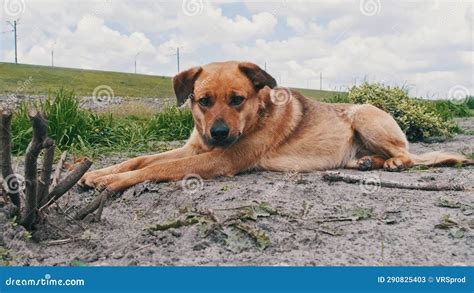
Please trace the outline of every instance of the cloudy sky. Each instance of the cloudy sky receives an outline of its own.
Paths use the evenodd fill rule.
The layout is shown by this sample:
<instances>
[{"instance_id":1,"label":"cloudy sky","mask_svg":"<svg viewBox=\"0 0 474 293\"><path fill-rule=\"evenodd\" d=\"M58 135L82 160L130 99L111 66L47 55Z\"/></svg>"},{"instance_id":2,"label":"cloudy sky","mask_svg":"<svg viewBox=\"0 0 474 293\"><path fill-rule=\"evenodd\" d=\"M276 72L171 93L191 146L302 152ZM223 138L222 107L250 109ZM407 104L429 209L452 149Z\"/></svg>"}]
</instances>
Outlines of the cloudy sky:
<instances>
[{"instance_id":1,"label":"cloudy sky","mask_svg":"<svg viewBox=\"0 0 474 293\"><path fill-rule=\"evenodd\" d=\"M319 79L322 72L323 89L343 89L367 80L408 87L412 95L434 98L446 97L450 94L474 93L473 63L474 51L473 27L474 9L473 0L371 0L249 1L245 2L193 0L175 1L97 0L68 1L40 0L0 0L2 4L0 28L0 61L10 62L14 61L13 36L6 21L19 18L18 33L19 63L51 65L51 51L54 47L55 66L133 72L135 56L139 73L171 76L176 73L176 47L180 48L181 69L220 60L247 60L265 67L284 86L319 88Z\"/></svg>"}]
</instances>

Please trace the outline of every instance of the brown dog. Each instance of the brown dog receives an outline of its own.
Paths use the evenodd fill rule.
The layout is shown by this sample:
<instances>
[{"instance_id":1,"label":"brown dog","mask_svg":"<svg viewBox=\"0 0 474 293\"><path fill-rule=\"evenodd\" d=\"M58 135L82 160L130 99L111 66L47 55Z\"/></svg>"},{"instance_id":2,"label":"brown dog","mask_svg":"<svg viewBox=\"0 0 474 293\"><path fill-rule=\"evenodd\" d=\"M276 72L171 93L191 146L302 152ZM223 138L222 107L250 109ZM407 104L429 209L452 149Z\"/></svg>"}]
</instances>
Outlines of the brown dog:
<instances>
[{"instance_id":1,"label":"brown dog","mask_svg":"<svg viewBox=\"0 0 474 293\"><path fill-rule=\"evenodd\" d=\"M192 173L205 179L221 176L232 176L247 169L258 169L276 171L294 170L300 172L341 168L354 168L365 170L384 168L389 171L397 171L418 164L443 165L467 162L467 158L460 155L435 152L419 155L410 154L406 137L393 118L387 113L371 105L329 104L310 100L296 92L283 88L277 88L275 79L252 63L225 62L192 68L175 76L173 82L179 105L189 99L195 123L194 129L186 145L181 148L155 155L138 157L110 167L86 173L81 180L81 184L93 187L107 187L116 192L146 180L159 181L181 180Z\"/></svg>"}]
</instances>

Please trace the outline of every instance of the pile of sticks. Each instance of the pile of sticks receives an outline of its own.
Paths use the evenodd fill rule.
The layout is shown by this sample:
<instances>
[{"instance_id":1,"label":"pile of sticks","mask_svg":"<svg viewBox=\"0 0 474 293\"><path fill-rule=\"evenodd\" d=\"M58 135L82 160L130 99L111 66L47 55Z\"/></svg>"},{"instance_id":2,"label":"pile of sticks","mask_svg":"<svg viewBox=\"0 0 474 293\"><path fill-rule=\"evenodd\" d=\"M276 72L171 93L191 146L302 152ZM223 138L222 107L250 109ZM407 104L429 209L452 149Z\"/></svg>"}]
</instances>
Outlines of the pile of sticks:
<instances>
[{"instance_id":1,"label":"pile of sticks","mask_svg":"<svg viewBox=\"0 0 474 293\"><path fill-rule=\"evenodd\" d=\"M92 162L86 158L74 166L67 176L60 180L61 169L66 156L64 152L56 168L54 179L52 179L53 164L55 148L55 141L48 136L48 122L45 114L39 113L36 109L32 109L27 112L32 125L32 130L33 136L25 154L24 173L25 192L21 191L20 176L14 173L12 167L11 144L12 139L11 130L12 112L9 110L1 110L0 153L0 161L3 179L3 190L12 202L17 208L17 221L28 230L32 230L39 221L38 212L55 202L63 195L74 186L77 182L90 167ZM38 158L42 151L43 153L41 168L38 179Z\"/></svg>"}]
</instances>

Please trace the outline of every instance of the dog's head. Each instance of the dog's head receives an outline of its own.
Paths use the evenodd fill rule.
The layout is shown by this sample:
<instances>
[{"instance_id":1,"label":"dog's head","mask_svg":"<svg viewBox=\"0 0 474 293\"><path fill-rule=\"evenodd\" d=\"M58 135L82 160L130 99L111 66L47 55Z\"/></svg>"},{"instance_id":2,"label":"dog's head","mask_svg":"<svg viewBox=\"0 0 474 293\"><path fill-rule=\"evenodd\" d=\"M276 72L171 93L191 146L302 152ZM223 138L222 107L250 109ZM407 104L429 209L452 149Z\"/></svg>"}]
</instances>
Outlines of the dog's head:
<instances>
[{"instance_id":1,"label":"dog's head","mask_svg":"<svg viewBox=\"0 0 474 293\"><path fill-rule=\"evenodd\" d=\"M257 122L260 109L268 98L270 90L276 86L276 80L254 63L223 62L221 63L212 63L202 67L195 67L180 73L173 78L173 85L178 101L178 105L182 105L189 98L196 128L205 142L211 146L226 147L237 141L241 135L245 134Z\"/></svg>"}]
</instances>

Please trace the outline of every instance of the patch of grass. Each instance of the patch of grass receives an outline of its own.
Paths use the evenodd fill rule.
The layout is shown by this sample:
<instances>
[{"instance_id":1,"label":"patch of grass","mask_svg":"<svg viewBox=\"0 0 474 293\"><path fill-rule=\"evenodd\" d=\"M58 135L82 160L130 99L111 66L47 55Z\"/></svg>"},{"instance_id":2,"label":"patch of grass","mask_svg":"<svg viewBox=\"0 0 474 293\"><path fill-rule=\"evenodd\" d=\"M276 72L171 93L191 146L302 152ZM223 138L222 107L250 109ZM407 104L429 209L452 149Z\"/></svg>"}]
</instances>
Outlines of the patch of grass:
<instances>
[{"instance_id":1,"label":"patch of grass","mask_svg":"<svg viewBox=\"0 0 474 293\"><path fill-rule=\"evenodd\" d=\"M28 103L24 102L20 104L14 114L12 125L12 150L15 155L23 155L32 136L31 124L27 115L29 108L34 107L47 114L49 122L49 134L56 142L56 146L61 150L67 150L74 154L80 154L92 156L114 152L129 152L138 153L153 150L157 147L159 141L181 140L188 137L193 127L193 120L190 111L170 106L148 119L133 116L121 117L115 117L111 114L100 114L81 108L74 92L60 89L45 100L41 102Z\"/></svg>"},{"instance_id":2,"label":"patch of grass","mask_svg":"<svg viewBox=\"0 0 474 293\"><path fill-rule=\"evenodd\" d=\"M119 97L161 98L174 97L174 94L171 77L106 71L78 69L24 64L0 63L0 94L7 94L34 95L48 95L50 90L55 91L64 87L74 89L77 96L92 96L95 88L101 85L108 85L113 91L114 96ZM301 92L308 97L321 100L336 94L337 92L306 89L295 89Z\"/></svg>"},{"instance_id":3,"label":"patch of grass","mask_svg":"<svg viewBox=\"0 0 474 293\"><path fill-rule=\"evenodd\" d=\"M325 101L339 95L343 95L348 93L332 91L319 90L309 89L295 88L291 88L294 90L299 92L304 96L313 99L321 101Z\"/></svg>"},{"instance_id":4,"label":"patch of grass","mask_svg":"<svg viewBox=\"0 0 474 293\"><path fill-rule=\"evenodd\" d=\"M140 120L141 119L148 119L152 117L156 112L148 103L139 101L134 101L133 104L126 102L121 104L111 105L107 107L106 113L111 115L115 118L128 118Z\"/></svg>"},{"instance_id":5,"label":"patch of grass","mask_svg":"<svg viewBox=\"0 0 474 293\"><path fill-rule=\"evenodd\" d=\"M95 88L100 85L107 85L113 90L114 96L129 97L142 97L146 98L153 97L174 97L171 78L169 77L117 72L77 69L34 65L5 63L0 63L0 88L2 93L28 95L48 95L50 90L55 91L59 90L64 87L73 88L78 96L92 96Z\"/></svg>"}]
</instances>

